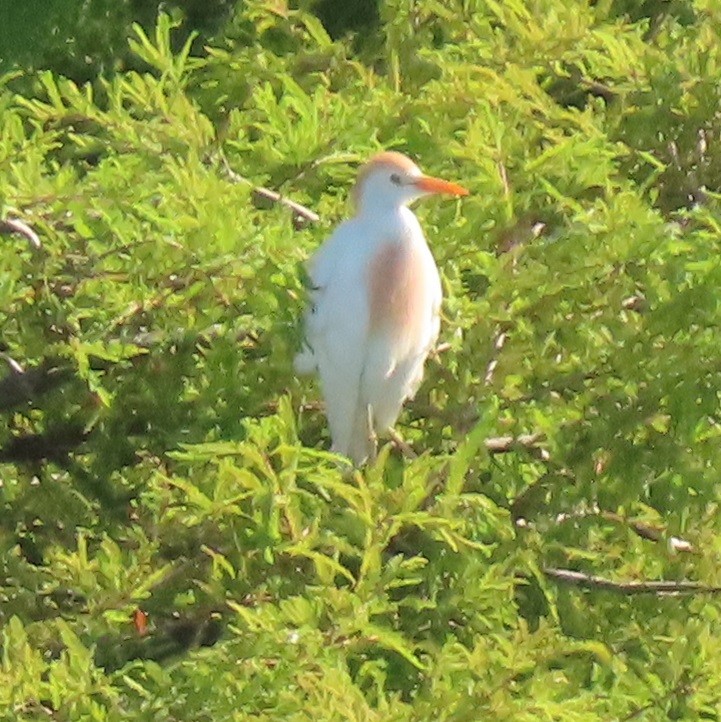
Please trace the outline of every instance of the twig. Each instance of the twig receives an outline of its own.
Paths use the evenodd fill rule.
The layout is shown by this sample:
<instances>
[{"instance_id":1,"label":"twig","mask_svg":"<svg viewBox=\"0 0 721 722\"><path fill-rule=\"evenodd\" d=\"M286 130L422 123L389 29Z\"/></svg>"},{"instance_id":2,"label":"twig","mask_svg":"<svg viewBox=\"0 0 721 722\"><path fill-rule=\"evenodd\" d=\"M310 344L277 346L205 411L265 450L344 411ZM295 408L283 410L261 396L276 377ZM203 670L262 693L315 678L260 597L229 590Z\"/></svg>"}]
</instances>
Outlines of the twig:
<instances>
[{"instance_id":1,"label":"twig","mask_svg":"<svg viewBox=\"0 0 721 722\"><path fill-rule=\"evenodd\" d=\"M14 233L24 236L33 248L37 250L41 249L42 245L38 236L32 228L24 222L18 219L4 219L0 221L0 234L7 235Z\"/></svg>"},{"instance_id":2,"label":"twig","mask_svg":"<svg viewBox=\"0 0 721 722\"><path fill-rule=\"evenodd\" d=\"M24 374L25 372L22 366L16 361L7 354L1 354L2 358L6 361L12 373L19 375Z\"/></svg>"},{"instance_id":3,"label":"twig","mask_svg":"<svg viewBox=\"0 0 721 722\"><path fill-rule=\"evenodd\" d=\"M253 186L253 193L258 197L275 203L279 203L292 210L295 215L309 222L319 222L320 216L313 211L273 190L260 186L254 186L252 182L232 169L226 157L222 154L221 159L224 170L228 178L234 183L241 183Z\"/></svg>"},{"instance_id":4,"label":"twig","mask_svg":"<svg viewBox=\"0 0 721 722\"><path fill-rule=\"evenodd\" d=\"M662 527L652 525L648 523L628 518L616 512L601 509L595 502L590 507L578 508L558 514L555 519L555 524L561 524L565 522L596 517L624 526L628 526L633 532L643 539L657 543L666 543L671 553L692 553L696 550L689 541L675 536L666 537L666 530ZM531 485L525 492L517 497L511 505L511 509L525 508L523 502L526 501L525 497L535 489L535 485ZM528 525L522 515L516 514L516 523L523 519L521 525ZM567 470L563 475L572 480L573 476Z\"/></svg>"},{"instance_id":5,"label":"twig","mask_svg":"<svg viewBox=\"0 0 721 722\"><path fill-rule=\"evenodd\" d=\"M550 568L544 568L543 571L546 576L561 582L588 589L600 589L626 595L652 594L661 596L682 595L700 593L721 594L721 587L715 586L708 586L697 582L683 581L642 581L618 582L602 577L566 569Z\"/></svg>"},{"instance_id":6,"label":"twig","mask_svg":"<svg viewBox=\"0 0 721 722\"><path fill-rule=\"evenodd\" d=\"M412 448L400 435L400 434L393 429L389 429L388 434L392 442L406 458L413 460L418 458L418 456Z\"/></svg>"},{"instance_id":7,"label":"twig","mask_svg":"<svg viewBox=\"0 0 721 722\"><path fill-rule=\"evenodd\" d=\"M674 536L666 538L665 533L665 529L642 522L626 518L619 514L612 512L599 510L599 513L602 518L622 524L627 524L633 532L643 539L657 543L661 543L665 542L672 553L693 553L695 550L690 541Z\"/></svg>"},{"instance_id":8,"label":"twig","mask_svg":"<svg viewBox=\"0 0 721 722\"><path fill-rule=\"evenodd\" d=\"M521 435L517 437L509 436L487 438L484 443L487 450L492 454L506 453L522 449L540 451L543 459L548 459L548 452L539 448L539 443L544 439L544 435L539 433Z\"/></svg>"},{"instance_id":9,"label":"twig","mask_svg":"<svg viewBox=\"0 0 721 722\"><path fill-rule=\"evenodd\" d=\"M488 363L484 379L484 383L486 386L490 386L493 380L494 373L499 361L499 356L508 337L507 331L499 331L496 335L493 342L493 354L491 359Z\"/></svg>"},{"instance_id":10,"label":"twig","mask_svg":"<svg viewBox=\"0 0 721 722\"><path fill-rule=\"evenodd\" d=\"M309 222L319 222L320 216L313 211L290 199L273 190L260 186L253 186L253 193L257 196L264 199L281 204L289 208L299 217Z\"/></svg>"},{"instance_id":11,"label":"twig","mask_svg":"<svg viewBox=\"0 0 721 722\"><path fill-rule=\"evenodd\" d=\"M642 293L638 292L622 300L622 308L625 310L641 313L647 309L648 305L645 297Z\"/></svg>"}]
</instances>

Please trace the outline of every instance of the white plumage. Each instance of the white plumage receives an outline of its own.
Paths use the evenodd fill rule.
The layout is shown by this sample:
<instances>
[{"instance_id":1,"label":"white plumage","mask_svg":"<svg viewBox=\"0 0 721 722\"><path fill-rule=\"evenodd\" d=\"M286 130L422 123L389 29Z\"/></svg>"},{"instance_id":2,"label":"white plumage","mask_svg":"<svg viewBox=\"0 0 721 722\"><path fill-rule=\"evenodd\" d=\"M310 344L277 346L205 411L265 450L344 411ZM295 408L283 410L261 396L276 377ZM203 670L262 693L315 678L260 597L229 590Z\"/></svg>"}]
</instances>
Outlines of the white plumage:
<instances>
[{"instance_id":1,"label":"white plumage","mask_svg":"<svg viewBox=\"0 0 721 722\"><path fill-rule=\"evenodd\" d=\"M306 314L305 347L294 360L297 373L319 373L334 450L348 456L359 465L375 452L375 435L394 426L404 401L414 395L422 379L424 361L438 339L441 290L439 274L416 216L405 206L414 199L430 193L468 194L458 185L423 175L412 161L399 153L387 152L378 155L362 168L354 193L358 213L340 225L309 262L310 306Z\"/></svg>"}]
</instances>

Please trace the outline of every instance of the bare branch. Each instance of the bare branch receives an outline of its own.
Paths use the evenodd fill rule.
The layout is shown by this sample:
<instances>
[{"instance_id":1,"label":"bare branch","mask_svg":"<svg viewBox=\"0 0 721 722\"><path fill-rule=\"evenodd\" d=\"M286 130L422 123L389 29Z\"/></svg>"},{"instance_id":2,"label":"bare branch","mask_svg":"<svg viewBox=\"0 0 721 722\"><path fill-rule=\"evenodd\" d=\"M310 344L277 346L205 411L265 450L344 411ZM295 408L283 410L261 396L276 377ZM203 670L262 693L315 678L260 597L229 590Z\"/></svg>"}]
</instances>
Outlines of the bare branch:
<instances>
[{"instance_id":1,"label":"bare branch","mask_svg":"<svg viewBox=\"0 0 721 722\"><path fill-rule=\"evenodd\" d=\"M5 361L8 365L12 373L17 374L23 374L24 370L22 366L16 361L6 354L0 354Z\"/></svg>"},{"instance_id":2,"label":"bare branch","mask_svg":"<svg viewBox=\"0 0 721 722\"><path fill-rule=\"evenodd\" d=\"M394 446L399 449L402 454L407 458L412 460L418 458L418 454L413 449L401 436L401 435L392 428L388 430L388 434Z\"/></svg>"},{"instance_id":3,"label":"bare branch","mask_svg":"<svg viewBox=\"0 0 721 722\"><path fill-rule=\"evenodd\" d=\"M221 161L225 172L228 178L234 183L241 183L253 186L253 192L256 197L275 203L279 203L290 209L298 217L308 222L319 222L320 216L313 211L273 190L259 186L254 186L250 180L239 174L231 168L227 158L221 154Z\"/></svg>"},{"instance_id":4,"label":"bare branch","mask_svg":"<svg viewBox=\"0 0 721 722\"><path fill-rule=\"evenodd\" d=\"M624 299L623 300L621 305L624 310L634 311L640 313L647 310L648 305L645 297L642 293L638 292Z\"/></svg>"},{"instance_id":5,"label":"bare branch","mask_svg":"<svg viewBox=\"0 0 721 722\"><path fill-rule=\"evenodd\" d=\"M15 233L24 236L33 248L37 250L41 249L42 245L38 236L32 228L24 222L18 219L8 219L0 220L0 234L7 235Z\"/></svg>"},{"instance_id":6,"label":"bare branch","mask_svg":"<svg viewBox=\"0 0 721 722\"><path fill-rule=\"evenodd\" d=\"M508 337L507 331L499 331L496 335L493 342L493 352L492 357L487 366L483 384L490 386L493 380L493 375L498 364L499 356Z\"/></svg>"},{"instance_id":7,"label":"bare branch","mask_svg":"<svg viewBox=\"0 0 721 722\"><path fill-rule=\"evenodd\" d=\"M665 528L645 522L628 518L616 512L601 509L595 502L589 507L578 508L556 515L555 524L561 524L565 522L596 517L630 528L633 532L643 539L657 543L665 543L671 553L695 553L694 547L689 541L675 536L667 537ZM531 485L527 491L517 497L511 508L523 508L523 503L527 494L532 492L535 486ZM523 519L523 525L527 525L527 521Z\"/></svg>"},{"instance_id":8,"label":"bare branch","mask_svg":"<svg viewBox=\"0 0 721 722\"><path fill-rule=\"evenodd\" d=\"M704 593L715 594L721 593L721 587L705 585L697 582L683 581L640 581L618 582L602 577L567 569L549 568L544 568L543 572L548 577L563 583L588 589L600 589L630 596L634 595L651 594L662 596L673 596Z\"/></svg>"},{"instance_id":9,"label":"bare branch","mask_svg":"<svg viewBox=\"0 0 721 722\"><path fill-rule=\"evenodd\" d=\"M485 448L492 454L506 453L521 449L538 451L543 459L548 459L548 452L539 448L539 443L544 439L544 435L539 433L521 435L517 437L510 436L496 437L491 437L485 440Z\"/></svg>"}]
</instances>

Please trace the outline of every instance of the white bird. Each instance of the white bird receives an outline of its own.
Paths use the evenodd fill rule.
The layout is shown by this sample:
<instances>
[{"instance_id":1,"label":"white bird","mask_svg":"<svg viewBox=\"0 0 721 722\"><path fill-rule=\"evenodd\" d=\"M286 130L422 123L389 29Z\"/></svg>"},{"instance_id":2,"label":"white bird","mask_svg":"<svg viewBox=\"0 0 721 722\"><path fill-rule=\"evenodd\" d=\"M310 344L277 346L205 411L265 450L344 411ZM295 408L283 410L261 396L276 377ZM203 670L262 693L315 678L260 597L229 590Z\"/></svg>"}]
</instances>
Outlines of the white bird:
<instances>
[{"instance_id":1,"label":"white bird","mask_svg":"<svg viewBox=\"0 0 721 722\"><path fill-rule=\"evenodd\" d=\"M469 191L454 183L424 175L413 161L398 152L382 152L371 159L361 170L353 193L357 214L339 226L309 261L310 305L305 317L305 347L295 358L295 370L300 374L319 373L334 451L346 455L359 465L375 452L376 434L393 428L405 399L412 398L421 382L424 363L439 335L442 292L438 270L417 218L407 205L419 197L440 192L462 197Z\"/></svg>"}]
</instances>

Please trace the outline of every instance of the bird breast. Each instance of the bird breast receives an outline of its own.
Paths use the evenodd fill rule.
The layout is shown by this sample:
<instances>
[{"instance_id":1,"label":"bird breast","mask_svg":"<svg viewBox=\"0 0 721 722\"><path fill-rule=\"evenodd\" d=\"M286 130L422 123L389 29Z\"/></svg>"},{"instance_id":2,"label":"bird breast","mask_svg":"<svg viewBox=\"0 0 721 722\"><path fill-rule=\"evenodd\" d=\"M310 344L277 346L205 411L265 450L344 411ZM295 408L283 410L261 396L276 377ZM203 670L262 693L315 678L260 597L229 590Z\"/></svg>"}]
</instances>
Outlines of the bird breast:
<instances>
[{"instance_id":1,"label":"bird breast","mask_svg":"<svg viewBox=\"0 0 721 722\"><path fill-rule=\"evenodd\" d=\"M371 335L391 335L398 347L404 347L412 354L414 344L425 342L426 328L431 319L433 300L431 279L429 274L430 253L424 243L418 243L405 237L400 240L390 240L383 243L374 255L368 267L369 311L369 328Z\"/></svg>"}]
</instances>

